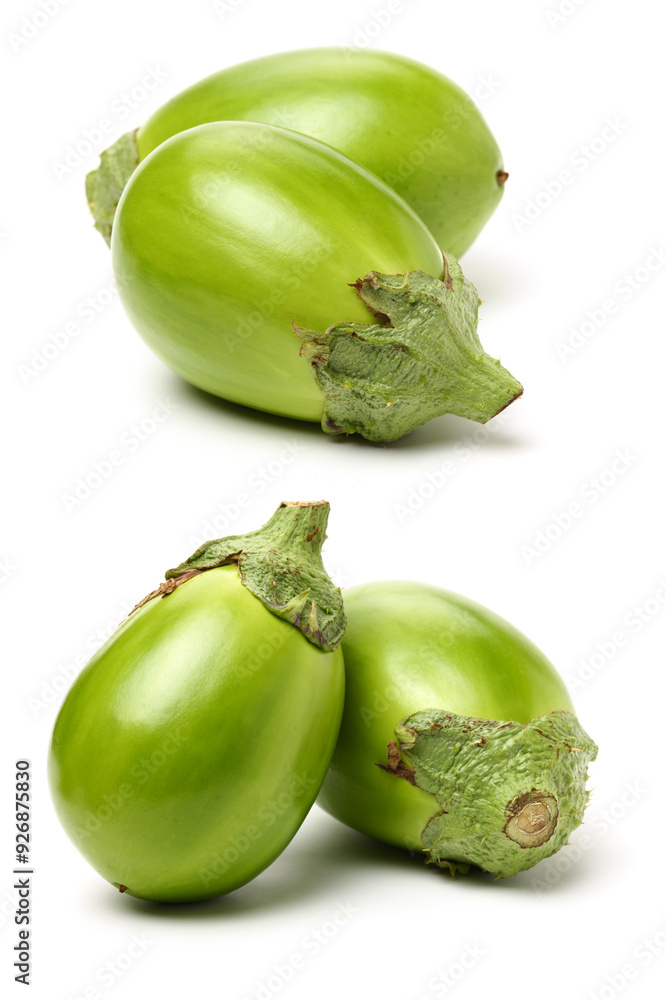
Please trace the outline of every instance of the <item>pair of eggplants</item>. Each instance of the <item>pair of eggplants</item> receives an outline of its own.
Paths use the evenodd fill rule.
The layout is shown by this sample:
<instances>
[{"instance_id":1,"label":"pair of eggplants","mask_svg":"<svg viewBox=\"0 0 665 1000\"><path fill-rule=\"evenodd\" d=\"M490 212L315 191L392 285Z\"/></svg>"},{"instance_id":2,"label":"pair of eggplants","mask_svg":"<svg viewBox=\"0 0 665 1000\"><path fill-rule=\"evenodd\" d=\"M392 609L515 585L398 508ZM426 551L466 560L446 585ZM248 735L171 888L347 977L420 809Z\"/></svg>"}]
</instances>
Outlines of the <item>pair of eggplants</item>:
<instances>
[{"instance_id":1,"label":"pair of eggplants","mask_svg":"<svg viewBox=\"0 0 665 1000\"><path fill-rule=\"evenodd\" d=\"M290 842L316 798L329 813L357 830L409 850L454 873L475 867L501 877L512 876L560 850L581 820L587 801L587 767L598 749L579 724L561 678L540 651L508 623L472 601L436 587L406 582L381 582L354 587L342 595L325 573L321 556L329 509L326 502L282 504L263 529L206 543L139 604L74 682L56 721L48 762L53 801L67 834L95 869L121 891L145 899L171 902L199 900L227 893L255 878Z\"/></svg>"},{"instance_id":2,"label":"pair of eggplants","mask_svg":"<svg viewBox=\"0 0 665 1000\"><path fill-rule=\"evenodd\" d=\"M500 202L506 176L498 146L474 102L450 80L426 66L394 54L338 47L283 53L231 67L201 81L165 104L140 128L124 136L102 155L100 167L87 177L87 195L97 228L111 246L114 271L122 303L139 334L164 362L193 385L228 400L274 414L320 423L328 434L358 433L373 441L393 441L432 418L448 412L484 423L521 394L522 386L499 362L485 353L477 335L479 296L456 263Z\"/></svg>"}]
</instances>

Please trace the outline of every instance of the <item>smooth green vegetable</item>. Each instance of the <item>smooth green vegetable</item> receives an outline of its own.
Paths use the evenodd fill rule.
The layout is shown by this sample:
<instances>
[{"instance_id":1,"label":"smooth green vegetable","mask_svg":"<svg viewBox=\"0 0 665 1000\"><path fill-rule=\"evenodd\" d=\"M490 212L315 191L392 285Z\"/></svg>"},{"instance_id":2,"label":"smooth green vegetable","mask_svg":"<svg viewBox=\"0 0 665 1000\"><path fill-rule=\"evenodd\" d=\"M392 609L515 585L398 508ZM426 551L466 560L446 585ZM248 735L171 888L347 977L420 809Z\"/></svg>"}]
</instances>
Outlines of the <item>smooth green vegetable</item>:
<instances>
[{"instance_id":1,"label":"smooth green vegetable","mask_svg":"<svg viewBox=\"0 0 665 1000\"><path fill-rule=\"evenodd\" d=\"M469 247L500 202L506 177L498 147L478 108L463 90L433 69L394 53L358 48L333 47L273 54L223 70L197 83L170 100L140 128L128 134L103 154L100 168L89 175L86 189L97 227L108 243L118 198L136 165L166 139L193 126L215 121L255 121L292 129L331 145L378 176L397 191L425 221L443 251L458 257Z\"/></svg>"},{"instance_id":2,"label":"smooth green vegetable","mask_svg":"<svg viewBox=\"0 0 665 1000\"><path fill-rule=\"evenodd\" d=\"M316 798L333 750L343 705L343 659L338 643L345 624L340 594L325 574L320 555L328 513L328 504L283 504L262 531L209 543L175 571L135 610L85 668L68 694L55 724L49 761L50 786L59 817L70 838L97 871L120 890L142 898L167 901L196 900L227 893L255 877L286 847Z\"/></svg>"},{"instance_id":3,"label":"smooth green vegetable","mask_svg":"<svg viewBox=\"0 0 665 1000\"><path fill-rule=\"evenodd\" d=\"M485 422L522 392L520 384L482 349L476 333L478 296L451 256L444 258L421 220L390 188L333 149L292 131L254 123L206 124L178 134L158 147L134 173L122 196L113 232L112 259L120 295L133 324L157 355L192 384L229 400L273 413L321 423L328 433L358 432L373 441L392 441L434 416L450 412Z\"/></svg>"},{"instance_id":4,"label":"smooth green vegetable","mask_svg":"<svg viewBox=\"0 0 665 1000\"><path fill-rule=\"evenodd\" d=\"M431 586L405 582L381 582L354 587L344 593L348 623L343 642L347 682L344 716L333 760L318 802L346 824L389 843L426 853L429 861L463 872L472 864L500 876L511 876L557 851L580 822L589 796L585 789L587 764L598 750L578 723L565 687L552 665L529 640L497 615L465 598Z\"/></svg>"}]
</instances>

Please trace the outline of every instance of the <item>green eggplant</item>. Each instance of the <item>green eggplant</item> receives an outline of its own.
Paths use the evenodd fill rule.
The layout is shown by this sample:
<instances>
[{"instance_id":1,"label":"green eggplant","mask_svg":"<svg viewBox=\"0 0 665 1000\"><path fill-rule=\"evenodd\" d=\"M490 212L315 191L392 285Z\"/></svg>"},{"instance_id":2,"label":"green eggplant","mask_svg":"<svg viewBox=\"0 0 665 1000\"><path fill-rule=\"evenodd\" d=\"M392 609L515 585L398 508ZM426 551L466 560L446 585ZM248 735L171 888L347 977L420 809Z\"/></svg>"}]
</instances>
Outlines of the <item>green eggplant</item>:
<instances>
[{"instance_id":1,"label":"green eggplant","mask_svg":"<svg viewBox=\"0 0 665 1000\"><path fill-rule=\"evenodd\" d=\"M585 788L588 764L598 750L578 722L563 681L545 656L521 633L487 609L459 595L431 586L407 582L376 582L349 589L344 594L348 622L343 642L346 676L345 710L336 749L318 803L341 821L384 842L424 853L429 861L456 873L474 866L502 877L511 876L559 850L581 820L589 796Z\"/></svg>"},{"instance_id":2,"label":"green eggplant","mask_svg":"<svg viewBox=\"0 0 665 1000\"><path fill-rule=\"evenodd\" d=\"M72 841L99 874L123 892L149 900L175 902L199 900L230 892L258 875L289 843L315 800L333 751L343 705L343 659L339 643L345 622L341 596L324 571L320 555L329 510L327 503L283 504L262 530L205 544L140 604L88 664L68 693L55 724L49 757L49 781L58 816Z\"/></svg>"},{"instance_id":3,"label":"green eggplant","mask_svg":"<svg viewBox=\"0 0 665 1000\"><path fill-rule=\"evenodd\" d=\"M443 251L459 257L467 250L498 205L506 178L499 149L477 106L461 88L440 73L407 57L387 52L339 46L273 54L222 70L186 89L157 110L141 128L127 134L102 155L100 168L89 175L86 190L97 228L109 243L114 213L121 192L138 163L166 139L189 128L214 121L253 121L288 128L327 143L369 170L395 189L425 221Z\"/></svg>"},{"instance_id":4,"label":"green eggplant","mask_svg":"<svg viewBox=\"0 0 665 1000\"><path fill-rule=\"evenodd\" d=\"M360 433L374 442L394 440L431 418L449 412L484 422L522 393L522 387L499 363L484 352L476 333L479 298L452 256L443 256L416 213L379 179L331 148L290 130L249 122L224 122L198 126L167 139L142 162L123 191L113 231L112 260L121 300L138 332L165 363L197 387L237 403L302 420L319 421L326 433Z\"/></svg>"}]
</instances>

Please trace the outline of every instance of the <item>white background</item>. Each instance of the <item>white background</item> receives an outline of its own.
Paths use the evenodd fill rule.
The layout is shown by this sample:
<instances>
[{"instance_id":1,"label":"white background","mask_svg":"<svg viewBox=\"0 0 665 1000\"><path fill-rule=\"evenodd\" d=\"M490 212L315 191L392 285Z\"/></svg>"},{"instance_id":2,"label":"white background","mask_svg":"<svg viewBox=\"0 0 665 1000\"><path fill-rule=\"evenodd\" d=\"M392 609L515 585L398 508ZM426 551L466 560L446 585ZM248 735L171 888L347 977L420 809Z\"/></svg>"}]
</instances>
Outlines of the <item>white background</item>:
<instances>
[{"instance_id":1,"label":"white background","mask_svg":"<svg viewBox=\"0 0 665 1000\"><path fill-rule=\"evenodd\" d=\"M6 408L1 570L5 620L2 832L0 866L1 975L13 978L12 771L17 756L34 761L34 996L56 1000L83 996L244 998L393 997L409 1000L494 994L576 998L656 997L665 969L662 860L663 535L663 239L662 37L651 0L563 0L543 0L455 3L411 0L376 34L374 15L388 3L239 0L225 5L144 0L69 0L26 42L15 38L40 9L37 0L4 4L1 35L5 111L0 258L5 279L1 399ZM440 584L487 604L521 628L550 655L570 684L581 720L600 746L587 822L561 854L512 880L452 879L346 829L316 807L283 857L253 883L226 898L184 908L160 908L121 896L103 883L67 840L51 808L44 770L49 735L66 682L134 602L206 537L252 529L265 521L281 499L321 499L333 503L325 561L340 585L399 576ZM407 54L441 70L477 96L511 172L502 205L462 263L483 297L481 339L525 384L525 396L485 431L461 419L442 417L389 448L326 439L316 427L256 414L194 393L148 352L109 289L110 253L89 219L82 185L100 150L188 84L234 62L283 49L367 40L373 45ZM62 497L118 447L124 463L81 504L69 511ZM55 166L102 118L112 117L113 133L59 179ZM69 322L80 332L38 372L24 371ZM151 70L164 79L123 115L116 110ZM564 360L557 348L585 323L586 339ZM434 491L427 485L447 461L454 471ZM565 511L576 501L583 512L564 531ZM160 400L171 414L156 426L149 421ZM134 935L144 940L140 957L126 959ZM288 975L293 954L304 956L304 968ZM231 506L243 491L250 501L239 514ZM602 496L589 483L602 476ZM660 954L647 960L649 940Z\"/></svg>"}]
</instances>

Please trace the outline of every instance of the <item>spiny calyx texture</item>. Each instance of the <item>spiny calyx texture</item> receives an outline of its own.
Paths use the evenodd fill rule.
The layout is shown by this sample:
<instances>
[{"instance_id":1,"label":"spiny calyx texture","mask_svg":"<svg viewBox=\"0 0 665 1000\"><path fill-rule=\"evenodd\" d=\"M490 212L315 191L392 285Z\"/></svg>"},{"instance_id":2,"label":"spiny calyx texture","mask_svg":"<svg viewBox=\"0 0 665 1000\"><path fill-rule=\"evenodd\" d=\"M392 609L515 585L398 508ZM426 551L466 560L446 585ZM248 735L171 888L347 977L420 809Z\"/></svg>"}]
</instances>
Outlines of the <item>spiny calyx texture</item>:
<instances>
[{"instance_id":1,"label":"spiny calyx texture","mask_svg":"<svg viewBox=\"0 0 665 1000\"><path fill-rule=\"evenodd\" d=\"M472 864L499 877L510 877L551 855L567 843L571 832L580 824L589 796L586 787L588 763L596 757L597 748L571 712L554 712L525 724L472 718L430 709L410 716L396 729L397 744L390 747L387 769L435 796L440 808L422 832L423 846L429 861L464 874Z\"/></svg>"},{"instance_id":2,"label":"spiny calyx texture","mask_svg":"<svg viewBox=\"0 0 665 1000\"><path fill-rule=\"evenodd\" d=\"M338 323L322 333L294 327L303 342L300 353L309 360L325 401L322 428L330 434L358 432L371 441L384 442L396 440L426 421L445 414L453 414L484 423L522 394L522 386L498 361L485 353L477 334L479 298L474 285L465 278L455 258L445 254L442 280L420 271L389 275L372 272L353 286L376 319L376 324Z\"/></svg>"},{"instance_id":3,"label":"spiny calyx texture","mask_svg":"<svg viewBox=\"0 0 665 1000\"><path fill-rule=\"evenodd\" d=\"M340 589L334 586L324 568L321 553L330 507L326 501L308 503L282 503L268 523L258 530L205 543L186 561L166 573L166 582L146 599L169 594L178 584L201 572L225 565L237 565L243 585L273 614L291 623L313 644L325 650L335 650L340 643L346 623Z\"/></svg>"}]
</instances>

